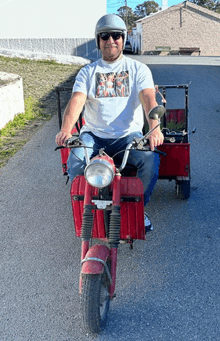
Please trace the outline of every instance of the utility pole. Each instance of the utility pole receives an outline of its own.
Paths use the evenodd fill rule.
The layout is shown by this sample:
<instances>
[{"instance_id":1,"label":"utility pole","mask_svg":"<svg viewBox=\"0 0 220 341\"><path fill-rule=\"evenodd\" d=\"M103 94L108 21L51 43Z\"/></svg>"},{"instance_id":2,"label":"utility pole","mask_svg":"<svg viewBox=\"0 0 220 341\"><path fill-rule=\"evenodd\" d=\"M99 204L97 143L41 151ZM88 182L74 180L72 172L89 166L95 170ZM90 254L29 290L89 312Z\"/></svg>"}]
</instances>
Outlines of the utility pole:
<instances>
[{"instance_id":1,"label":"utility pole","mask_svg":"<svg viewBox=\"0 0 220 341\"><path fill-rule=\"evenodd\" d=\"M126 9L125 16L125 21L127 29L128 29L128 17L127 4L127 0L125 0L125 5Z\"/></svg>"}]
</instances>

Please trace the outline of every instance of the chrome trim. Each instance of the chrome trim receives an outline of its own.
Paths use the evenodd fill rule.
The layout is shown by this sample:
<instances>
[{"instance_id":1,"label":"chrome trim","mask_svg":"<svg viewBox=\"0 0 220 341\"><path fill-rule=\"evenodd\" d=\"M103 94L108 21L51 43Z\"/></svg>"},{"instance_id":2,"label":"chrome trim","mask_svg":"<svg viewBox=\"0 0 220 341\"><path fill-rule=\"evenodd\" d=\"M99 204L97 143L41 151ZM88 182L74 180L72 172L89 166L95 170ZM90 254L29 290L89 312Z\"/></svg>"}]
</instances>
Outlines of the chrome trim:
<instances>
[{"instance_id":1,"label":"chrome trim","mask_svg":"<svg viewBox=\"0 0 220 341\"><path fill-rule=\"evenodd\" d=\"M133 142L129 144L128 145L126 148L123 158L121 166L118 168L119 173L120 172L125 168L128 158L130 151L129 149L132 147L133 143Z\"/></svg>"},{"instance_id":2,"label":"chrome trim","mask_svg":"<svg viewBox=\"0 0 220 341\"><path fill-rule=\"evenodd\" d=\"M109 205L110 205L114 202L110 200L92 200L92 202L96 205L98 209L104 209Z\"/></svg>"},{"instance_id":3,"label":"chrome trim","mask_svg":"<svg viewBox=\"0 0 220 341\"><path fill-rule=\"evenodd\" d=\"M81 266L84 262L89 261L97 261L104 265L107 275L110 281L111 284L112 282L112 280L110 272L108 267L106 263L106 262L101 259L93 257L88 257L90 258L84 258L81 262Z\"/></svg>"},{"instance_id":4,"label":"chrome trim","mask_svg":"<svg viewBox=\"0 0 220 341\"><path fill-rule=\"evenodd\" d=\"M110 183L109 184L113 181L115 174L114 169L111 163L106 160L100 159L94 159L96 160L91 160L87 166L86 166L84 171L84 175L87 181L90 183L87 178L87 177L86 173L89 168L90 167L95 165L100 164L108 168L108 171L109 169L112 175L112 179ZM96 186L94 187L101 188L105 187L107 186L103 186L101 187ZM91 185L93 186L92 183Z\"/></svg>"}]
</instances>

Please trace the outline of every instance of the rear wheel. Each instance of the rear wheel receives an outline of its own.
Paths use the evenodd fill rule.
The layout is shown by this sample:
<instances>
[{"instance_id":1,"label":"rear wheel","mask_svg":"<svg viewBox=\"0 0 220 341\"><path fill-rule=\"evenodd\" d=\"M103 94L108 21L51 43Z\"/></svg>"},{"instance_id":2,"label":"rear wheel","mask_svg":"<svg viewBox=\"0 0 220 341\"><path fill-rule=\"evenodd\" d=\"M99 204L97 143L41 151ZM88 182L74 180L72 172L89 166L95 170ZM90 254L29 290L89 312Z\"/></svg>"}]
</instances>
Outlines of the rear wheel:
<instances>
[{"instance_id":1,"label":"rear wheel","mask_svg":"<svg viewBox=\"0 0 220 341\"><path fill-rule=\"evenodd\" d=\"M109 282L105 273L101 274L83 274L82 283L81 307L83 326L86 332L93 333L98 333L104 328L107 321L107 317L109 309L110 300L109 291Z\"/></svg>"},{"instance_id":2,"label":"rear wheel","mask_svg":"<svg viewBox=\"0 0 220 341\"><path fill-rule=\"evenodd\" d=\"M190 196L190 180L177 180L176 183L176 187L177 197L181 199L188 199Z\"/></svg>"}]
</instances>

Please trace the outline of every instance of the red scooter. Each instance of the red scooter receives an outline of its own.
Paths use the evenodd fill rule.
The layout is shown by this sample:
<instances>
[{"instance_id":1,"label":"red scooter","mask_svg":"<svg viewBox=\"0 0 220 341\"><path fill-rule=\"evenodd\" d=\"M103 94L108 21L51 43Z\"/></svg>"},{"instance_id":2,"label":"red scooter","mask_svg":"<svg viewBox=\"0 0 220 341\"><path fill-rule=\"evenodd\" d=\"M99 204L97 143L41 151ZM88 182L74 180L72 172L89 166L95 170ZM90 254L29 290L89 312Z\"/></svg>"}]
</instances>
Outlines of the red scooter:
<instances>
[{"instance_id":1,"label":"red scooter","mask_svg":"<svg viewBox=\"0 0 220 341\"><path fill-rule=\"evenodd\" d=\"M143 151L150 150L147 139L156 127L141 138L136 138L129 144L124 152L123 158L120 166L116 165L113 157L108 156L101 148L98 155L90 160L87 154L87 148L76 135L66 141L66 148L84 148L87 165L85 169L84 176L78 176L72 181L71 188L71 198L76 236L81 238L81 268L79 290L81 297L81 309L83 324L85 331L91 333L98 333L104 328L107 318L110 302L115 296L117 253L118 246L120 242L129 243L132 249L134 239L145 240L144 211L144 189L141 180L135 176L134 169L127 169L128 174L125 174L129 153L131 149ZM160 118L164 115L165 110L164 106L158 106L150 111L149 117L158 121L157 128L160 124ZM91 239L102 241L102 243L91 246ZM156 150L155 152L165 155L162 151Z\"/></svg>"}]
</instances>

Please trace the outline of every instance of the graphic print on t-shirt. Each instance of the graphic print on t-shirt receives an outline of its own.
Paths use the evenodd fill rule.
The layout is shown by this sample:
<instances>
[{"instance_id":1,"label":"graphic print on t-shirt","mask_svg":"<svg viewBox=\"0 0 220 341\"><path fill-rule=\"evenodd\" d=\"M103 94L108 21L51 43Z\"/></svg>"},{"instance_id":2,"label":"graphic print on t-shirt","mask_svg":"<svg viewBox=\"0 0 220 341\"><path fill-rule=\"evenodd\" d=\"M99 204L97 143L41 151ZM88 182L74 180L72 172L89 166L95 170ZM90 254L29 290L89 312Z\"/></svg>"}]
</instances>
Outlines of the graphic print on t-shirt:
<instances>
[{"instance_id":1,"label":"graphic print on t-shirt","mask_svg":"<svg viewBox=\"0 0 220 341\"><path fill-rule=\"evenodd\" d=\"M122 71L118 73L113 72L109 73L96 73L96 85L95 92L96 90L95 96L96 98L107 97L128 97L129 95L129 71Z\"/></svg>"}]
</instances>

